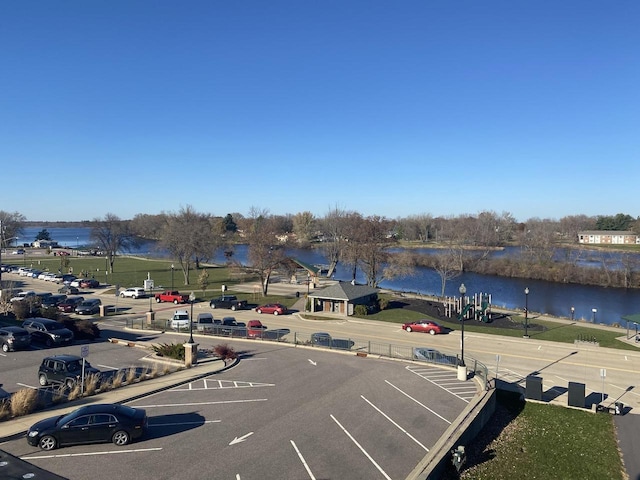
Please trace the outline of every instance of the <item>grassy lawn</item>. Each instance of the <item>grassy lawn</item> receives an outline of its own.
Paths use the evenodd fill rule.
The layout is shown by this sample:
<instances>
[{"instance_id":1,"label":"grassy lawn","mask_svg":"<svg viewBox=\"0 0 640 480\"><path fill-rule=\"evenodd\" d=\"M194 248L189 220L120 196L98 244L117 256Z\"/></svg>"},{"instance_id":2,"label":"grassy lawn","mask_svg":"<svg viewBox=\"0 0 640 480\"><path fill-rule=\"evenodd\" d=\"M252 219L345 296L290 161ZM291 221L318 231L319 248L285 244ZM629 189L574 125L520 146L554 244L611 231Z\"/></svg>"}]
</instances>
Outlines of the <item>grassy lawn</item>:
<instances>
[{"instance_id":1,"label":"grassy lawn","mask_svg":"<svg viewBox=\"0 0 640 480\"><path fill-rule=\"evenodd\" d=\"M583 480L624 479L622 462L618 450L612 415L601 413L597 414L558 406L520 401L515 394L499 391L496 415L467 450L468 463L460 478L467 480L481 479L494 480L519 478L536 479L579 479Z\"/></svg>"}]
</instances>

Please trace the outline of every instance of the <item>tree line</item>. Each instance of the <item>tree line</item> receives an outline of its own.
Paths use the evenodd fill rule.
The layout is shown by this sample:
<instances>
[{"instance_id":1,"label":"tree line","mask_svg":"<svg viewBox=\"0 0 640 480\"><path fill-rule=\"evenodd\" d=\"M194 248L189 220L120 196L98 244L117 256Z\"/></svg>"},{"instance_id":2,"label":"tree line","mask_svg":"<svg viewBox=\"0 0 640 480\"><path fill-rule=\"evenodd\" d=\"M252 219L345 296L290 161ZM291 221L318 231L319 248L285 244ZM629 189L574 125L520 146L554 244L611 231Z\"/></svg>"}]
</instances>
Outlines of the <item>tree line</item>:
<instances>
[{"instance_id":1,"label":"tree line","mask_svg":"<svg viewBox=\"0 0 640 480\"><path fill-rule=\"evenodd\" d=\"M367 216L338 207L330 208L324 216L318 217L307 211L289 215L273 215L266 209L252 207L247 214L231 213L221 216L196 211L191 205L176 211L157 214L139 214L127 221L111 213L90 222L92 242L107 255L109 267L113 273L117 252L131 249L142 239L154 240L169 253L183 275L185 285L191 284L191 272L210 260L222 248L230 265L234 264L233 256L234 246L240 243L248 245L249 268L260 278L263 295L267 294L270 277L276 269L290 273L298 267L285 257L285 247L292 246L299 248L321 248L329 263L327 276L331 277L339 263L350 268L354 281L359 270L369 286L376 287L384 280L413 274L417 265L432 268L440 275L442 295L448 281L466 271L497 275L565 282L634 288L640 287L638 256L630 252L622 255L622 268L613 268L613 262L604 254L601 269L581 268L576 262L583 256L581 252L560 263L553 258L558 246L585 249L577 243L578 232L594 230L630 230L640 234L640 219L624 214L591 217L584 215L567 216L559 220L534 218L518 223L510 212L483 211L477 214L440 217L425 214L393 219L377 216ZM21 214L0 211L2 226L2 239L18 236L26 220ZM522 255L516 259L493 259L488 256L492 250L515 245L522 247ZM411 253L411 247L437 246L439 254L417 255Z\"/></svg>"}]
</instances>

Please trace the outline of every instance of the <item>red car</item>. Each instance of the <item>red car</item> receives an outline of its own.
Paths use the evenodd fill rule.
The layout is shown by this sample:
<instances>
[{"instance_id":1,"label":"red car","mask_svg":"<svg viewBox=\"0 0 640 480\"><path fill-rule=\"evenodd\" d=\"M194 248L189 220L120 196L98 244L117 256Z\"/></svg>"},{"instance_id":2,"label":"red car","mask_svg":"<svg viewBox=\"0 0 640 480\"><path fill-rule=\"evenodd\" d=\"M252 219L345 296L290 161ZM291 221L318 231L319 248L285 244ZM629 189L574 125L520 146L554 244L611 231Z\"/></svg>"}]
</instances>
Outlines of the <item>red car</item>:
<instances>
[{"instance_id":1,"label":"red car","mask_svg":"<svg viewBox=\"0 0 640 480\"><path fill-rule=\"evenodd\" d=\"M268 328L259 321L261 320L250 320L247 324L247 336L251 338L263 337L263 332Z\"/></svg>"},{"instance_id":2,"label":"red car","mask_svg":"<svg viewBox=\"0 0 640 480\"><path fill-rule=\"evenodd\" d=\"M97 280L93 279L82 279L80 283L80 288L97 288L99 287L99 283Z\"/></svg>"},{"instance_id":3,"label":"red car","mask_svg":"<svg viewBox=\"0 0 640 480\"><path fill-rule=\"evenodd\" d=\"M402 324L402 328L408 332L424 332L433 335L445 332L444 331L444 327L433 321L425 319L409 323Z\"/></svg>"},{"instance_id":4,"label":"red car","mask_svg":"<svg viewBox=\"0 0 640 480\"><path fill-rule=\"evenodd\" d=\"M284 305L276 303L277 304L268 304L260 306L256 308L256 312L260 314L264 313L269 314L279 315L287 313L287 309Z\"/></svg>"},{"instance_id":5,"label":"red car","mask_svg":"<svg viewBox=\"0 0 640 480\"><path fill-rule=\"evenodd\" d=\"M58 310L65 313L70 313L74 312L75 308L83 301L84 301L84 297L80 296L81 297L69 297L62 303L57 306Z\"/></svg>"}]
</instances>

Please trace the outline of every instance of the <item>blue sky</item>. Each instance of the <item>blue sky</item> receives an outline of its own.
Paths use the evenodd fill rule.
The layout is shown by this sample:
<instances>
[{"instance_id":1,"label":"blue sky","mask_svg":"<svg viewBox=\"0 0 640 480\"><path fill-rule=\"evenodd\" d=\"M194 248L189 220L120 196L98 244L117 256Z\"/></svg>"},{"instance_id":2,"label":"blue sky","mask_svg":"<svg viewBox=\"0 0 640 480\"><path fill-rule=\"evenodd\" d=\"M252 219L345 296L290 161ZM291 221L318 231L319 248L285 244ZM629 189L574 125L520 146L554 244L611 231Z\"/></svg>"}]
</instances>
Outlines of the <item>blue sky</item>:
<instances>
[{"instance_id":1,"label":"blue sky","mask_svg":"<svg viewBox=\"0 0 640 480\"><path fill-rule=\"evenodd\" d=\"M0 110L1 210L24 213L28 220L84 220L112 213L126 219L140 213L176 212L185 205L216 215L247 213L253 206L278 215L306 211L322 216L336 207L391 218L422 214L455 215L484 211L510 212L518 219L625 213L640 216L635 194L640 173L640 27L640 1L402 1L181 1L145 0L39 1L5 0L0 6Z\"/></svg>"}]
</instances>

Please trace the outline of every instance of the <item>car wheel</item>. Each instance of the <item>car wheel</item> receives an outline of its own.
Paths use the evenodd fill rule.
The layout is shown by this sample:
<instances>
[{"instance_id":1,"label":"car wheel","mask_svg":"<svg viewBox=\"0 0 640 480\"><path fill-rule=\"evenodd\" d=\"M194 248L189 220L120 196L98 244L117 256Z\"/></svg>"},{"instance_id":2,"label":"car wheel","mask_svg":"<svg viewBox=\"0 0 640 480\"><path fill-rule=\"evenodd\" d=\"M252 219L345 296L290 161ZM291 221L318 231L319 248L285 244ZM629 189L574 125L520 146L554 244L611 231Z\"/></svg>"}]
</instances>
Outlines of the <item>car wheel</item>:
<instances>
[{"instance_id":1,"label":"car wheel","mask_svg":"<svg viewBox=\"0 0 640 480\"><path fill-rule=\"evenodd\" d=\"M69 378L65 380L65 386L70 390L74 387L76 383L74 379Z\"/></svg>"},{"instance_id":2,"label":"car wheel","mask_svg":"<svg viewBox=\"0 0 640 480\"><path fill-rule=\"evenodd\" d=\"M261 309L257 309L256 311L258 314L262 314L262 310Z\"/></svg>"},{"instance_id":3,"label":"car wheel","mask_svg":"<svg viewBox=\"0 0 640 480\"><path fill-rule=\"evenodd\" d=\"M42 386L47 386L49 383L46 375L44 374L40 374L39 377L39 384Z\"/></svg>"},{"instance_id":4,"label":"car wheel","mask_svg":"<svg viewBox=\"0 0 640 480\"><path fill-rule=\"evenodd\" d=\"M115 444L119 446L123 446L128 444L130 439L129 434L125 431L121 430L116 432L115 432L112 438L112 442Z\"/></svg>"},{"instance_id":5,"label":"car wheel","mask_svg":"<svg viewBox=\"0 0 640 480\"><path fill-rule=\"evenodd\" d=\"M120 296L121 298L125 298L125 294L123 293L121 293Z\"/></svg>"},{"instance_id":6,"label":"car wheel","mask_svg":"<svg viewBox=\"0 0 640 480\"><path fill-rule=\"evenodd\" d=\"M156 298L156 303L160 303L161 302L160 298Z\"/></svg>"},{"instance_id":7,"label":"car wheel","mask_svg":"<svg viewBox=\"0 0 640 480\"><path fill-rule=\"evenodd\" d=\"M4 343L2 346L2 348L3 352L7 352L9 351L9 347L8 344Z\"/></svg>"},{"instance_id":8,"label":"car wheel","mask_svg":"<svg viewBox=\"0 0 640 480\"><path fill-rule=\"evenodd\" d=\"M279 312L276 310L275 309L273 313L275 316L279 315Z\"/></svg>"},{"instance_id":9,"label":"car wheel","mask_svg":"<svg viewBox=\"0 0 640 480\"><path fill-rule=\"evenodd\" d=\"M210 308L215 309L216 307L215 303L210 303Z\"/></svg>"},{"instance_id":10,"label":"car wheel","mask_svg":"<svg viewBox=\"0 0 640 480\"><path fill-rule=\"evenodd\" d=\"M178 303L179 303L177 299L174 299L173 303L176 305L178 305Z\"/></svg>"},{"instance_id":11,"label":"car wheel","mask_svg":"<svg viewBox=\"0 0 640 480\"><path fill-rule=\"evenodd\" d=\"M411 331L412 333L412 329L411 327L407 327L406 330L406 331L410 333Z\"/></svg>"},{"instance_id":12,"label":"car wheel","mask_svg":"<svg viewBox=\"0 0 640 480\"><path fill-rule=\"evenodd\" d=\"M232 311L236 311L236 306L234 305L232 305L231 308Z\"/></svg>"},{"instance_id":13,"label":"car wheel","mask_svg":"<svg viewBox=\"0 0 640 480\"><path fill-rule=\"evenodd\" d=\"M436 333L434 329L431 329L429 332L430 335L435 335Z\"/></svg>"},{"instance_id":14,"label":"car wheel","mask_svg":"<svg viewBox=\"0 0 640 480\"><path fill-rule=\"evenodd\" d=\"M55 449L57 445L57 441L54 437L49 435L45 435L40 439L39 443L39 447L43 450L51 450Z\"/></svg>"},{"instance_id":15,"label":"car wheel","mask_svg":"<svg viewBox=\"0 0 640 480\"><path fill-rule=\"evenodd\" d=\"M46 347L51 348L53 346L53 342L51 338L47 338L47 340L45 342Z\"/></svg>"}]
</instances>

